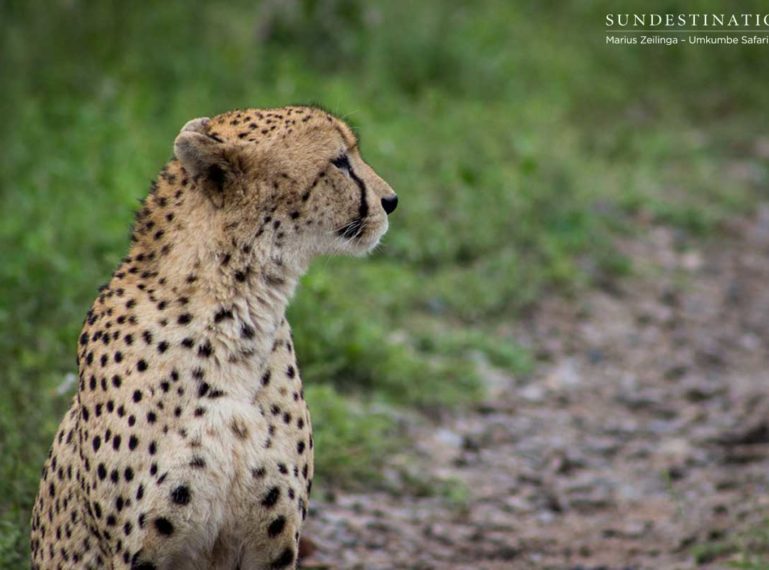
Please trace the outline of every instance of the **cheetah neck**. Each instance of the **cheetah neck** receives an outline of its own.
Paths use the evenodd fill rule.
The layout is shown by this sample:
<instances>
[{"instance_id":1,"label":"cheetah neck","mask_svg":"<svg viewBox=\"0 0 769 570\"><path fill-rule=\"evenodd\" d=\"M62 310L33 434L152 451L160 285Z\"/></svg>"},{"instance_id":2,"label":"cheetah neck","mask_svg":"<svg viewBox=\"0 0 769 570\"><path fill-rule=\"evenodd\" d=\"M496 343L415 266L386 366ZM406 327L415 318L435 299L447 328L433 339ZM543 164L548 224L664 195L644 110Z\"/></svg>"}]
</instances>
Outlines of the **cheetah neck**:
<instances>
[{"instance_id":1,"label":"cheetah neck","mask_svg":"<svg viewBox=\"0 0 769 570\"><path fill-rule=\"evenodd\" d=\"M159 306L171 308L170 320L178 320L183 311L193 316L197 332L215 345L215 358L232 363L247 360L261 368L267 362L277 334L284 322L286 309L301 276L306 270L309 260L284 246L277 246L273 229L268 227L259 232L259 238L245 239L239 236L254 235L254 231L236 233L220 226L203 196L185 182L182 172L172 166L162 173L152 194L147 198L143 209L137 217L132 248L119 271L126 273L128 280ZM161 292L171 291L172 298L161 298Z\"/></svg>"}]
</instances>

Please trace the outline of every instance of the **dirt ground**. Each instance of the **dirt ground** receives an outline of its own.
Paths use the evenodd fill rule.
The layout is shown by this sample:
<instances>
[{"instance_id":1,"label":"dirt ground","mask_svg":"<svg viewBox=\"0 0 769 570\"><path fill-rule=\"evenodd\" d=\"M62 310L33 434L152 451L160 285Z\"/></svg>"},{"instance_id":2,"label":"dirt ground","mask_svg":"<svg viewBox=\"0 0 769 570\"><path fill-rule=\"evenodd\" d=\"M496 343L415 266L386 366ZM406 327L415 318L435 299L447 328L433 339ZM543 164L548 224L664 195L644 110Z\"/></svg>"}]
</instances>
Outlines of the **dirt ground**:
<instances>
[{"instance_id":1,"label":"dirt ground","mask_svg":"<svg viewBox=\"0 0 769 570\"><path fill-rule=\"evenodd\" d=\"M524 381L488 368L490 401L431 423L418 421L409 431L423 477L459 480L470 495L461 501L444 496L419 497L406 493L335 493L334 500L314 503L305 532L309 554L303 558L303 568L577 569L582 570L726 568L734 552L702 554L698 563L693 554L701 543L741 544L750 549L750 536L769 524L769 207L767 203L751 218L730 223L718 240L698 246L670 228L649 226L642 236L618 245L635 263L634 275L571 299L555 298L543 302L526 319L506 331L509 337L530 347L537 358L536 372Z\"/></svg>"}]
</instances>

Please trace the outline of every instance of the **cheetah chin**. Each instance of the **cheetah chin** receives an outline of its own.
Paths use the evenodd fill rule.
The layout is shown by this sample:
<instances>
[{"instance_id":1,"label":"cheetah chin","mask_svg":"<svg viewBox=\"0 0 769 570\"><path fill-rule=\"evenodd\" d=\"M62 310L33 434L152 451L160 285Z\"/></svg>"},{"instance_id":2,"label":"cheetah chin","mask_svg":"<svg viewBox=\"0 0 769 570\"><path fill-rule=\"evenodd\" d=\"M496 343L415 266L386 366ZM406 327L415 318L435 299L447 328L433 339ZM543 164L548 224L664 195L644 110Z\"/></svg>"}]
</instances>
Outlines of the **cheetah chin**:
<instances>
[{"instance_id":1,"label":"cheetah chin","mask_svg":"<svg viewBox=\"0 0 769 570\"><path fill-rule=\"evenodd\" d=\"M32 568L165 570L295 568L299 539L312 485L314 440L285 310L298 281L314 257L329 254L363 255L375 247L388 228L388 217L397 207L397 196L361 157L357 139L346 124L319 108L296 106L275 109L247 109L187 122L174 141L174 158L162 170L136 217L130 250L89 310L78 343L79 386L47 458L32 516Z\"/></svg>"}]
</instances>

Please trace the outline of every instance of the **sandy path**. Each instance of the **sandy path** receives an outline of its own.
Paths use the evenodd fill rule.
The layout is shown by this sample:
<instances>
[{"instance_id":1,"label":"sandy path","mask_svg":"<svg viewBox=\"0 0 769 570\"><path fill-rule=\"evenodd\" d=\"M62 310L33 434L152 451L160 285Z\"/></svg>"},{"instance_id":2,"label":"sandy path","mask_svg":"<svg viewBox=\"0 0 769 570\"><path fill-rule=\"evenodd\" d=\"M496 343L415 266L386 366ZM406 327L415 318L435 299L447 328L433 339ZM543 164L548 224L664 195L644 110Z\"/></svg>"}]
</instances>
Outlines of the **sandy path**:
<instances>
[{"instance_id":1,"label":"sandy path","mask_svg":"<svg viewBox=\"0 0 769 570\"><path fill-rule=\"evenodd\" d=\"M693 545L753 535L769 514L769 207L765 204L753 218L732 223L718 240L701 247L666 228L650 228L643 237L619 245L635 261L636 275L573 299L552 299L543 303L524 321L507 330L510 337L530 346L539 359L535 374L524 382L489 370L491 401L428 425L414 425L411 435L426 477L451 478L463 482L470 494L467 501L389 493L351 494L340 491L333 502L315 502L305 534L314 548L302 563L304 568L599 569L725 568L732 553L708 557L698 567L691 552Z\"/></svg>"}]
</instances>

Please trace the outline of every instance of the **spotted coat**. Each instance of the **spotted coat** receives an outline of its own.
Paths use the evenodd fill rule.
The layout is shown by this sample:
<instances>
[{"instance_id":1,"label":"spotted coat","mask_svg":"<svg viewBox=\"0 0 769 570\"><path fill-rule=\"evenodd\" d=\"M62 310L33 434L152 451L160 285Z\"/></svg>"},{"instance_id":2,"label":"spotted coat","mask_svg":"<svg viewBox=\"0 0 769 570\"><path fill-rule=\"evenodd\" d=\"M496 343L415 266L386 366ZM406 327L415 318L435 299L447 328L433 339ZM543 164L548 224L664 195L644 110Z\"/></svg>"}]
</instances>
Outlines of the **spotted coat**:
<instances>
[{"instance_id":1,"label":"spotted coat","mask_svg":"<svg viewBox=\"0 0 769 570\"><path fill-rule=\"evenodd\" d=\"M293 568L296 562L301 524L306 515L313 474L314 440L285 309L298 280L314 256L333 253L362 254L372 249L387 229L387 217L398 200L391 189L361 158L356 137L343 122L319 108L297 107L235 111L187 123L175 140L175 157L160 173L136 218L130 250L89 310L78 343L79 387L46 460L32 518L31 546L34 569L224 569Z\"/></svg>"}]
</instances>

